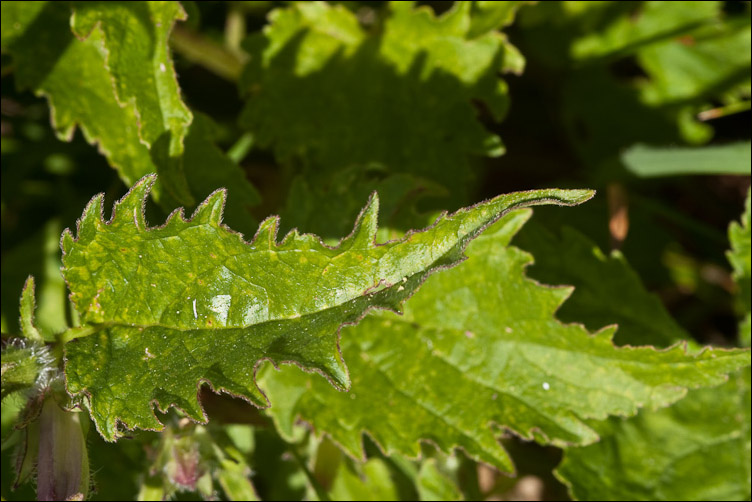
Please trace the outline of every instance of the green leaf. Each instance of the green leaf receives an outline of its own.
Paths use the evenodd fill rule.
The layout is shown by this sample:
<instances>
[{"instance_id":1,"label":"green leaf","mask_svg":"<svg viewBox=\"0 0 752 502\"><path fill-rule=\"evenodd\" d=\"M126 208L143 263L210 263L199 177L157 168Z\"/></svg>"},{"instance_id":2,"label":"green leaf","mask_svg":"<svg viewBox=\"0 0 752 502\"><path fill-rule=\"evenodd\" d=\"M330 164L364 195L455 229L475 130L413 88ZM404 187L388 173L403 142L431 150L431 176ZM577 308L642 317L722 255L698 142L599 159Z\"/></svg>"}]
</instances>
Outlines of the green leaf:
<instances>
[{"instance_id":1,"label":"green leaf","mask_svg":"<svg viewBox=\"0 0 752 502\"><path fill-rule=\"evenodd\" d=\"M40 373L44 369L44 364L39 359L41 347L32 345L28 346L19 343L3 345L2 353L2 370L1 393L0 397L3 401L8 395L32 387L35 383ZM42 351L45 357L49 357L45 351Z\"/></svg>"},{"instance_id":2,"label":"green leaf","mask_svg":"<svg viewBox=\"0 0 752 502\"><path fill-rule=\"evenodd\" d=\"M391 477L389 469L385 461L380 458L371 458L361 466L354 466L352 462L342 462L330 492L331 500L338 501L358 500L367 501L377 501L400 500L396 486Z\"/></svg>"},{"instance_id":3,"label":"green leaf","mask_svg":"<svg viewBox=\"0 0 752 502\"><path fill-rule=\"evenodd\" d=\"M639 4L625 4L621 7L622 15L614 15L614 5L594 4L585 7L598 13L601 18L598 29L589 29L572 45L572 53L578 59L604 58L612 60L633 54L649 78L640 84L646 100L653 103L685 103L690 100L722 97L723 101L733 101L743 96L750 97L750 21L748 4L741 8L747 12L730 15L724 11L722 2L704 2L680 1L668 4L656 0Z\"/></svg>"},{"instance_id":4,"label":"green leaf","mask_svg":"<svg viewBox=\"0 0 752 502\"><path fill-rule=\"evenodd\" d=\"M496 29L500 29L511 24L518 9L526 4L531 4L534 2L522 1L512 1L502 2L481 0L472 2L471 11L471 26L468 34L469 38L474 38Z\"/></svg>"},{"instance_id":5,"label":"green leaf","mask_svg":"<svg viewBox=\"0 0 752 502\"><path fill-rule=\"evenodd\" d=\"M37 383L40 379L45 377L50 369L53 359L44 343L44 339L35 325L34 318L35 303L34 294L34 278L29 276L23 289L20 304L20 322L22 333L25 339L16 339L2 346L2 384L1 397L4 401L6 396L31 387Z\"/></svg>"},{"instance_id":6,"label":"green leaf","mask_svg":"<svg viewBox=\"0 0 752 502\"><path fill-rule=\"evenodd\" d=\"M434 225L397 241L376 245L378 198L374 193L356 223L353 232L335 247L325 246L317 237L292 231L278 244L276 216L263 221L251 244L220 224L226 192L219 190L210 195L187 222L181 211L175 211L162 227L148 228L142 206L156 176L146 176L115 204L111 221L103 222L101 194L92 199L79 221L76 240L67 229L62 238L64 275L83 325L93 334L65 345L67 387L70 393L88 395L92 418L104 439L113 440L119 436L118 421L130 428L162 429L151 407L154 402L162 411L175 404L194 420L206 420L196 395L199 383L209 381L216 389L244 397L260 407L268 402L253 381L259 361L291 362L324 375L337 387L349 386L348 374L337 347L338 330L345 323L356 323L371 308L397 308L433 271L458 263L466 244L509 209L538 204L574 205L591 198L592 190L541 190L504 195L439 218Z\"/></svg>"},{"instance_id":7,"label":"green leaf","mask_svg":"<svg viewBox=\"0 0 752 502\"><path fill-rule=\"evenodd\" d=\"M27 279L22 292L20 307L20 322L23 335L29 340L40 344L44 344L44 339L37 329L34 324L35 298L34 293L35 285L34 278L30 276Z\"/></svg>"},{"instance_id":8,"label":"green leaf","mask_svg":"<svg viewBox=\"0 0 752 502\"><path fill-rule=\"evenodd\" d=\"M260 147L271 147L281 162L300 162L312 172L335 172L354 165L379 165L389 172L404 172L434 180L453 188L462 186L473 176L470 168L479 157L502 155L504 148L499 137L482 127L472 102L482 102L496 122L502 119L508 107L506 84L498 78L499 71L519 70L520 58L499 32L489 31L476 37L471 36L471 3L462 1L438 18L427 7L413 8L411 2L392 2L382 30L364 31L355 15L342 6L331 6L322 2L301 2L269 14L270 23L261 34L252 35L244 45L252 57L239 83L249 97L240 124L254 133Z\"/></svg>"},{"instance_id":9,"label":"green leaf","mask_svg":"<svg viewBox=\"0 0 752 502\"><path fill-rule=\"evenodd\" d=\"M546 284L567 284L575 287L573 294L557 313L557 317L564 322L583 322L588 329L595 330L607 325L617 324L619 328L613 340L619 345L653 345L665 347L681 340L690 340L691 336L673 319L657 297L646 290L639 277L619 251L615 251L606 256L595 243L573 228L565 227L555 233L533 220L520 233L514 242L535 256L536 260L528 275Z\"/></svg>"},{"instance_id":10,"label":"green leaf","mask_svg":"<svg viewBox=\"0 0 752 502\"><path fill-rule=\"evenodd\" d=\"M745 211L741 217L741 223L733 222L729 228L729 239L731 243L731 250L727 252L727 256L733 268L733 277L739 289L739 296L742 302L744 319L740 322L739 335L742 345L749 346L750 342L752 326L751 316L752 306L752 289L751 284L752 280L751 263L751 238L750 222L752 218L751 203L752 192L748 191L745 206Z\"/></svg>"},{"instance_id":11,"label":"green leaf","mask_svg":"<svg viewBox=\"0 0 752 502\"><path fill-rule=\"evenodd\" d=\"M719 8L719 2L704 2L700 4L684 1L680 1L670 5L665 5L658 2L644 2L644 4L622 4L617 6L612 2L597 4L580 3L579 8L571 8L579 17L590 16L589 23L598 28L585 31L572 45L572 55L577 59L588 59L610 57L617 55L631 54L651 45L672 40L705 25L713 24Z\"/></svg>"},{"instance_id":12,"label":"green leaf","mask_svg":"<svg viewBox=\"0 0 752 502\"><path fill-rule=\"evenodd\" d=\"M680 103L695 100L717 99L726 104L750 97L750 69L752 57L750 4L743 5L744 12L734 16L724 13L723 2L710 2L715 9L707 23L701 23L699 27L683 36L675 36L661 43L652 44L638 52L638 60L651 79L643 90L647 102ZM655 25L664 24L677 17L683 11L704 11L707 7L691 2L680 2L684 9L677 9L675 5L667 5L660 2L648 2L642 17Z\"/></svg>"},{"instance_id":13,"label":"green leaf","mask_svg":"<svg viewBox=\"0 0 752 502\"><path fill-rule=\"evenodd\" d=\"M37 303L35 324L44 341L54 341L54 335L67 329L66 310L68 303L66 287L60 272L61 266L59 244L62 225L57 217L48 221L27 239L18 245L3 253L2 286L4 291L17 291L24 286L30 274L35 277ZM9 321L17 319L18 304L16 295L8 294L2 296L2 310L9 313L5 318ZM18 333L21 327L19 322L9 322L6 330L11 333Z\"/></svg>"},{"instance_id":14,"label":"green leaf","mask_svg":"<svg viewBox=\"0 0 752 502\"><path fill-rule=\"evenodd\" d=\"M720 384L728 372L750 364L750 351L711 349L689 355L681 345L662 351L649 347L615 347L612 342L613 328L592 335L580 325L562 324L553 315L572 289L544 287L524 277L524 269L532 257L507 244L531 213L517 212L504 216L503 221L470 244L466 263L429 279L405 307L403 316L384 313L342 330L341 345L344 358L349 362L352 380L349 393L338 392L319 378L289 367L277 372L268 367L259 377L272 405L269 411L282 435L289 437L298 416L329 436L354 457L363 458L362 433L368 433L387 455L395 452L415 457L420 454L419 440L432 441L444 452L460 446L471 457L507 472L513 471L511 459L496 439L502 430L553 445L587 444L598 440L598 435L584 420L612 415L632 415L641 407L659 408L682 398L688 388Z\"/></svg>"},{"instance_id":15,"label":"green leaf","mask_svg":"<svg viewBox=\"0 0 752 502\"><path fill-rule=\"evenodd\" d=\"M602 424L593 424L601 436L601 442L582 448L569 448L556 472L557 477L569 487L571 496L577 500L750 500L750 370L748 368L730 377L728 382L717 388L691 391L686 398L669 408L658 411L644 410L631 419L612 419Z\"/></svg>"},{"instance_id":16,"label":"green leaf","mask_svg":"<svg viewBox=\"0 0 752 502\"><path fill-rule=\"evenodd\" d=\"M260 500L249 478L250 470L246 464L228 459L223 459L219 462L220 466L217 473L217 479L219 483L229 500L244 501L253 501Z\"/></svg>"},{"instance_id":17,"label":"green leaf","mask_svg":"<svg viewBox=\"0 0 752 502\"><path fill-rule=\"evenodd\" d=\"M81 1L72 3L73 13L70 24L72 31L79 39L84 40L97 28L102 32L101 46L105 55L105 63L114 81L118 100L121 104L131 102L135 104L139 126L140 137L147 145L154 145L164 134L169 138L169 157L179 157L183 152L183 139L192 120L191 113L182 101L175 73L168 49L168 38L176 20L185 20L187 16L179 3L171 1L149 2L95 2Z\"/></svg>"},{"instance_id":18,"label":"green leaf","mask_svg":"<svg viewBox=\"0 0 752 502\"><path fill-rule=\"evenodd\" d=\"M437 500L435 501L463 500L462 495L455 483L437 468L435 459L429 458L422 462L420 468L417 478L417 488L420 496L420 500L425 501Z\"/></svg>"},{"instance_id":19,"label":"green leaf","mask_svg":"<svg viewBox=\"0 0 752 502\"><path fill-rule=\"evenodd\" d=\"M249 209L259 204L262 198L254 186L247 179L243 170L214 144L217 125L207 116L201 113L196 113L185 141L185 154L183 158L183 165L191 195L197 201L202 201L215 190L224 187L228 187L227 204L224 211L224 220L230 227L247 235L252 235L259 222L250 216Z\"/></svg>"},{"instance_id":20,"label":"green leaf","mask_svg":"<svg viewBox=\"0 0 752 502\"><path fill-rule=\"evenodd\" d=\"M447 190L434 182L403 173L389 175L377 166L366 168L358 165L342 170L330 178L327 183L311 184L307 178L300 175L293 180L282 216L283 229L297 228L302 231L314 233L327 240L336 240L350 230L353 220L359 212L363 201L375 190L379 195L381 222L381 232L377 237L377 242L383 242L400 236L394 234L396 230L404 231L424 225L428 222L426 217L417 213L414 208L417 201L432 196L446 202Z\"/></svg>"},{"instance_id":21,"label":"green leaf","mask_svg":"<svg viewBox=\"0 0 752 502\"><path fill-rule=\"evenodd\" d=\"M527 59L546 62L553 69L546 75L558 85L562 103L561 116L570 138L587 165L604 171L595 176L612 178L619 167L619 156L624 149L638 143L671 145L686 141L695 144L706 142L712 137L712 126L697 120L698 113L710 105L738 103L742 99L748 99L750 91L750 26L749 4L739 4L738 12L725 12L724 2L638 2L544 2L531 9L523 9L520 21L524 28Z\"/></svg>"},{"instance_id":22,"label":"green leaf","mask_svg":"<svg viewBox=\"0 0 752 502\"><path fill-rule=\"evenodd\" d=\"M177 2L74 2L73 9L66 3L57 2L37 3L10 2L2 4L2 49L13 55L17 85L22 89L28 88L49 99L53 125L60 139L70 141L78 124L89 143L97 143L101 152L127 185L131 186L146 174L157 172L161 176L154 189L155 198L165 210L170 210L179 205L193 207L211 191L222 186L229 187L228 219L242 231L250 231L247 208L258 204L261 197L246 179L242 170L214 145L211 120L204 116L194 118L181 99L166 41L176 20L185 18L182 8Z\"/></svg>"},{"instance_id":23,"label":"green leaf","mask_svg":"<svg viewBox=\"0 0 752 502\"><path fill-rule=\"evenodd\" d=\"M651 177L696 174L715 175L726 174L749 175L752 152L751 142L738 142L725 145L713 146L707 146L700 148L662 148L639 145L630 148L622 155L622 159L628 170L640 177Z\"/></svg>"},{"instance_id":24,"label":"green leaf","mask_svg":"<svg viewBox=\"0 0 752 502\"><path fill-rule=\"evenodd\" d=\"M70 27L71 11L67 3L59 2L4 2L2 6L2 51L12 54L15 65L16 85L21 89L30 88L37 95L47 97L50 103L52 124L59 138L70 142L77 124L89 143L98 143L99 149L129 186L145 174L158 170L150 157L149 149L140 140L135 106L131 103L121 107L114 94L112 77L107 70L102 52L103 36L101 30L95 29L86 40L80 41L73 36Z\"/></svg>"}]
</instances>

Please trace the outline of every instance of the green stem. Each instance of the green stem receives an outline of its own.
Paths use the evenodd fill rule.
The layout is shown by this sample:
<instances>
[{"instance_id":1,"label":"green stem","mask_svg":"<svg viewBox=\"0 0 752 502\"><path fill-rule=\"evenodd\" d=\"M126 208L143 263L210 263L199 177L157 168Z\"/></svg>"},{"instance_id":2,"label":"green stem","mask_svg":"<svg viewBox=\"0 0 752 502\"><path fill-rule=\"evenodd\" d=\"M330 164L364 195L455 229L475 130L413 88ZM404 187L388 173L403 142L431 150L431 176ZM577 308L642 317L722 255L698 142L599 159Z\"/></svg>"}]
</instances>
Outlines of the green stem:
<instances>
[{"instance_id":1,"label":"green stem","mask_svg":"<svg viewBox=\"0 0 752 502\"><path fill-rule=\"evenodd\" d=\"M230 3L225 25L225 43L227 48L237 57L242 60L243 56L243 52L240 44L246 35L246 26L244 13L240 10L232 7L234 6Z\"/></svg>"},{"instance_id":2,"label":"green stem","mask_svg":"<svg viewBox=\"0 0 752 502\"><path fill-rule=\"evenodd\" d=\"M238 163L244 159L253 147L255 140L253 133L248 132L243 135L231 146L227 152L227 156L236 163Z\"/></svg>"},{"instance_id":3,"label":"green stem","mask_svg":"<svg viewBox=\"0 0 752 502\"><path fill-rule=\"evenodd\" d=\"M202 66L208 70L225 79L234 82L238 81L243 67L243 62L233 51L221 45L198 33L181 26L175 26L170 39L172 48L188 60Z\"/></svg>"},{"instance_id":4,"label":"green stem","mask_svg":"<svg viewBox=\"0 0 752 502\"><path fill-rule=\"evenodd\" d=\"M316 494L319 500L323 502L327 502L331 500L327 493L318 481L313 475L304 460L296 450L294 445L290 445L289 450L298 463L300 467L303 471Z\"/></svg>"}]
</instances>

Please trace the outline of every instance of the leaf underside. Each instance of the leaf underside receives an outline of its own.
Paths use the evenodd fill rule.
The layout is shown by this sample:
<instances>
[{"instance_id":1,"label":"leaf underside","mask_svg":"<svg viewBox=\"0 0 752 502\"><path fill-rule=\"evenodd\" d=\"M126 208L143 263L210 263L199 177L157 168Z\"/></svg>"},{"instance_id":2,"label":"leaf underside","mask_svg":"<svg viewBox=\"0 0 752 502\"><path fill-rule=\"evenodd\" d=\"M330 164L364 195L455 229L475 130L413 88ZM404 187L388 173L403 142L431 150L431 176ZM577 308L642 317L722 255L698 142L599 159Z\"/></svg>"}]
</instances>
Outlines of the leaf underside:
<instances>
[{"instance_id":1,"label":"leaf underside","mask_svg":"<svg viewBox=\"0 0 752 502\"><path fill-rule=\"evenodd\" d=\"M119 436L118 421L129 428L162 429L151 404L165 410L174 404L195 420L206 420L197 398L197 386L206 381L219 391L241 396L260 407L268 404L253 378L259 362L293 363L326 376L338 388L349 387L348 373L338 349L338 330L344 324L355 323L373 308L396 310L434 270L457 264L467 243L509 209L547 203L570 205L586 201L593 193L587 190L542 190L504 195L442 217L423 231L410 233L400 240L378 245L373 242L377 228L378 198L374 193L356 222L353 232L335 247L325 246L318 237L293 231L277 243L277 217L265 219L250 244L220 223L226 193L222 189L210 195L187 221L180 210L172 213L163 227L148 228L142 206L156 176L143 177L114 207L112 220L105 223L101 212L102 194L93 198L79 221L76 240L68 230L62 236L64 275L83 325L91 327L93 334L67 343L65 371L69 393L88 395L91 416L104 439L113 440Z\"/></svg>"}]
</instances>

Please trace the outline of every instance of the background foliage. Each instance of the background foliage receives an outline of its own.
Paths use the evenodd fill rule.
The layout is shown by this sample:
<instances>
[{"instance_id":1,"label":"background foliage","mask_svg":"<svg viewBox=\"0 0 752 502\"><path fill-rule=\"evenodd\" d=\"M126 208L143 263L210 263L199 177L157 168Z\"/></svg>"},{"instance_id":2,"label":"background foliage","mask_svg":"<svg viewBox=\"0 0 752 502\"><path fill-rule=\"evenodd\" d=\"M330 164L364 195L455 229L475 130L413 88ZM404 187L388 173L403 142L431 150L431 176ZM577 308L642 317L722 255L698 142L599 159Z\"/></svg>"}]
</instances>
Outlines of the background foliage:
<instances>
[{"instance_id":1,"label":"background foliage","mask_svg":"<svg viewBox=\"0 0 752 502\"><path fill-rule=\"evenodd\" d=\"M750 499L750 352L729 350L750 345L750 2L473 2L2 2L2 330L3 334L2 497L7 500L53 496L57 488L45 480L65 478L94 499L499 499ZM302 332L320 328L322 349L290 344L280 327L262 325L263 342L252 349L240 331L200 356L212 384L271 407L263 411L206 385L193 392L201 374L181 381L183 366L137 373L157 356L173 362L186 343L144 346L115 321L160 337L140 313L162 302L184 312L161 329L195 329L214 340L211 321L229 326L238 314L209 286L188 290L187 300L172 298L170 280L184 281L201 251L238 256L246 250L217 221L224 196L223 223L270 251L292 227L300 231L278 246L313 259L330 251L304 232L315 233L330 247L358 228L341 249L347 260L360 260L374 241L418 241L404 268L384 270L398 278L372 290L352 279L347 307L332 317L312 291L278 283L281 311ZM598 196L577 208L542 207L509 212L467 247L468 260L421 283L434 268L456 262L469 240L463 233L436 262L433 254L445 233L404 234L431 224L441 210L455 211L506 192L550 188L597 188ZM115 288L105 249L121 249L124 266L157 235L176 245ZM293 365L258 367L259 390L248 373L262 356L290 360L321 370L348 393ZM395 306L415 291L400 315L381 311L339 331L342 357L332 351L340 325L374 306ZM478 232L495 216L478 206L444 221L479 218ZM193 225L176 215L165 228L143 233L146 224L161 225L178 206L195 218ZM135 187L121 204L123 218L106 226L113 203ZM241 280L213 274L205 282L247 288ZM123 366L112 365L99 343L121 350ZM160 288L153 294L150 267L161 266ZM100 294L105 283L134 303ZM253 268L273 270L272 264L250 257ZM62 411L75 403L93 411L89 413ZM78 466L76 472L58 472L61 461ZM90 402L73 395L99 388ZM379 202L360 214L374 190ZM165 408L151 415L151 398ZM67 366L60 376L63 341Z\"/></svg>"}]
</instances>

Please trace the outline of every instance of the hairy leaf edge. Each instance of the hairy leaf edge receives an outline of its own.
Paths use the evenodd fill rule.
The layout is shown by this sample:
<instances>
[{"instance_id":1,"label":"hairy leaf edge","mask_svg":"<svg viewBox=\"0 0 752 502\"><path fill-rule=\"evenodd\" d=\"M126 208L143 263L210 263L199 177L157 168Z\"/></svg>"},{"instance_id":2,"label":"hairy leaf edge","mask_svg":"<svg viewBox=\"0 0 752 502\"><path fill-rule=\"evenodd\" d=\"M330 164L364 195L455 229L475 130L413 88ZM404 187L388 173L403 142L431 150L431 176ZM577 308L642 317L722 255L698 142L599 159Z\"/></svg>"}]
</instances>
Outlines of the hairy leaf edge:
<instances>
[{"instance_id":1,"label":"hairy leaf edge","mask_svg":"<svg viewBox=\"0 0 752 502\"><path fill-rule=\"evenodd\" d=\"M539 427L534 426L525 431L518 431L492 420L487 423L486 427L495 428L500 436L511 435L525 441L532 441L540 438L547 444L563 449L570 447L584 447L600 441L600 436L584 420L604 420L610 417L630 418L637 415L641 409L647 409L645 402L636 403L634 412L595 415L591 417L582 417L571 413L584 427L595 435L594 440L581 444L570 441L552 441ZM297 413L295 422L301 424L320 440L325 436L337 445L340 450L353 460L363 463L367 460L364 435L368 436L384 456L398 454L412 460L421 460L425 456L419 448L419 444L429 444L439 452L443 449L431 438L421 438L416 441L418 452L415 456L402 452L394 448L384 447L365 427L359 431L361 456L353 453L334 437ZM632 350L649 347L658 352L669 352L680 346L685 354L698 357L708 350L724 353L750 351L746 349L705 346L693 351L687 340L681 340L667 347L657 348L652 345L636 345L627 344L616 346L612 341L619 327L617 323L608 324L591 333L582 322L563 322L554 316L555 321L564 326L577 326L592 337L607 337L614 348L628 350ZM526 256L526 261L523 265L523 277L537 286L550 290L559 290L563 293L560 302L556 309L557 312L571 296L576 288L571 285L553 285L542 283L527 275L527 269L536 262L533 254L521 248L517 248ZM498 465L489 464L478 455L472 454L459 444L455 444L450 447L451 453L460 449L468 458L491 467L507 477L514 478L517 474L517 469L507 451L502 447L509 462L509 471L500 470ZM675 400L650 409L654 411L670 407L685 398L690 389L718 387L729 380L729 374L722 374L718 383L709 386L691 387L675 385L669 387L679 390L679 394ZM275 416L270 416L277 430L284 438L291 440L277 424L278 420ZM465 256L453 265L437 267L437 269L447 269L460 264L469 257ZM437 217L437 221L446 215L445 211ZM528 214L525 221L533 214L528 208ZM341 324L340 330L345 326L358 323ZM516 209L512 208L500 216ZM273 364L275 370L279 370L278 366ZM418 230L411 230L407 233L412 233ZM313 373L302 368L306 373ZM402 312L394 312L401 316ZM338 332L338 347L340 333Z\"/></svg>"},{"instance_id":2,"label":"hairy leaf edge","mask_svg":"<svg viewBox=\"0 0 752 502\"><path fill-rule=\"evenodd\" d=\"M100 20L93 24L88 31L77 31L75 27L75 19L78 12L75 5L71 5L70 25L73 36L79 41L84 42L89 38L94 31L98 29L102 32L103 36L101 44L104 55L103 59L104 67L108 74L112 87L113 96L120 107L131 106L137 126L138 136L141 143L148 148L152 148L149 142L144 139L143 134L143 126L140 112L136 103L137 99L135 96L125 99L119 95L116 82L110 67L110 60L111 52L108 46L108 42L105 31L101 27L103 21ZM184 21L189 18L183 6L178 2L176 3L179 9L178 16L172 22L167 31L167 41L169 41L170 36L178 21ZM175 70L174 63L170 61L173 64L165 65L169 70L171 78L174 80L177 91L181 94L181 90L177 78L177 74ZM190 115L190 120L186 125L186 135L188 129L193 121L193 114L183 102L183 104ZM67 141L71 141L75 128L75 124L70 132L68 132L69 137ZM169 58L170 52L169 43L167 42L166 52ZM181 149L184 145L185 136L180 138Z\"/></svg>"},{"instance_id":3,"label":"hairy leaf edge","mask_svg":"<svg viewBox=\"0 0 752 502\"><path fill-rule=\"evenodd\" d=\"M222 229L236 236L246 245L253 245L261 236L276 244L280 217L275 215L264 218L251 241L246 241L243 234L230 228L221 221L227 197L227 188L218 188L206 197L196 208L190 218L186 220L183 206L170 212L163 225L149 226L145 219L145 206L147 197L157 178L157 174L147 174L136 183L115 203L109 220L104 219L104 193L95 194L86 206L81 217L76 220L76 239L68 227L61 234L60 246L64 256L73 244L78 241L82 224L85 219L94 218L106 225L110 225L116 218L118 206L137 191L142 192L140 209L134 210L134 223L136 227L145 231L164 228L177 216L188 223L209 210ZM261 409L269 408L272 404L257 381L257 373L262 364L268 361L278 371L281 364L294 365L309 374L318 373L339 391L349 391L349 370L341 352L340 343L341 330L344 326L355 325L374 309L389 310L401 316L400 309L374 305L367 307L355 321L341 324L335 333L337 358L342 362L345 371L346 387L341 386L319 368L305 368L295 361L284 360L277 362L265 357L258 360L253 368L253 382L267 403L260 405L247 397L233 393L222 387L215 388L209 379L197 380L197 400L203 419L197 423L206 424L209 420L200 399L200 388L205 383L217 394L227 394L241 399ZM575 206L595 197L595 190L568 190L574 196L569 200L553 196L518 202L505 209L478 229L475 235L480 235L484 230L511 211L524 207L550 203L565 206ZM283 245L288 239L298 235L316 239L320 245L329 249L335 249L355 235L367 212L375 210L378 216L378 194L374 191L357 217L352 231L335 245L329 246L317 235L310 233L301 233L295 228L291 229L277 245ZM431 229L450 214L443 210L432 224L422 229L412 229L403 236L383 243L375 243L375 232L371 232L371 244L376 247L408 239L411 235ZM457 262L446 265L439 265L428 269L423 279L414 290L403 302L415 293L426 280L437 271L451 268L465 261L468 257L463 255ZM155 421L161 423L154 410L164 414L172 407L186 412L174 403L167 404L163 409L157 399L151 399L150 404ZM66 377L66 392L73 398L84 395L90 400L91 395L86 388L74 394L69 390ZM461 209L452 214L473 209L493 199L491 198ZM117 417L116 430L121 425L130 431L137 430ZM382 280L363 294L375 288L394 286ZM163 423L161 428L137 428L143 430L161 431L165 428ZM471 240L460 244L462 253ZM102 437L106 439L96 421L95 426ZM531 190L516 193L537 193L541 190ZM78 307L71 292L68 298ZM122 435L114 434L112 441L118 440ZM63 357L65 370L67 370L67 357ZM72 290L66 278L68 289Z\"/></svg>"}]
</instances>

